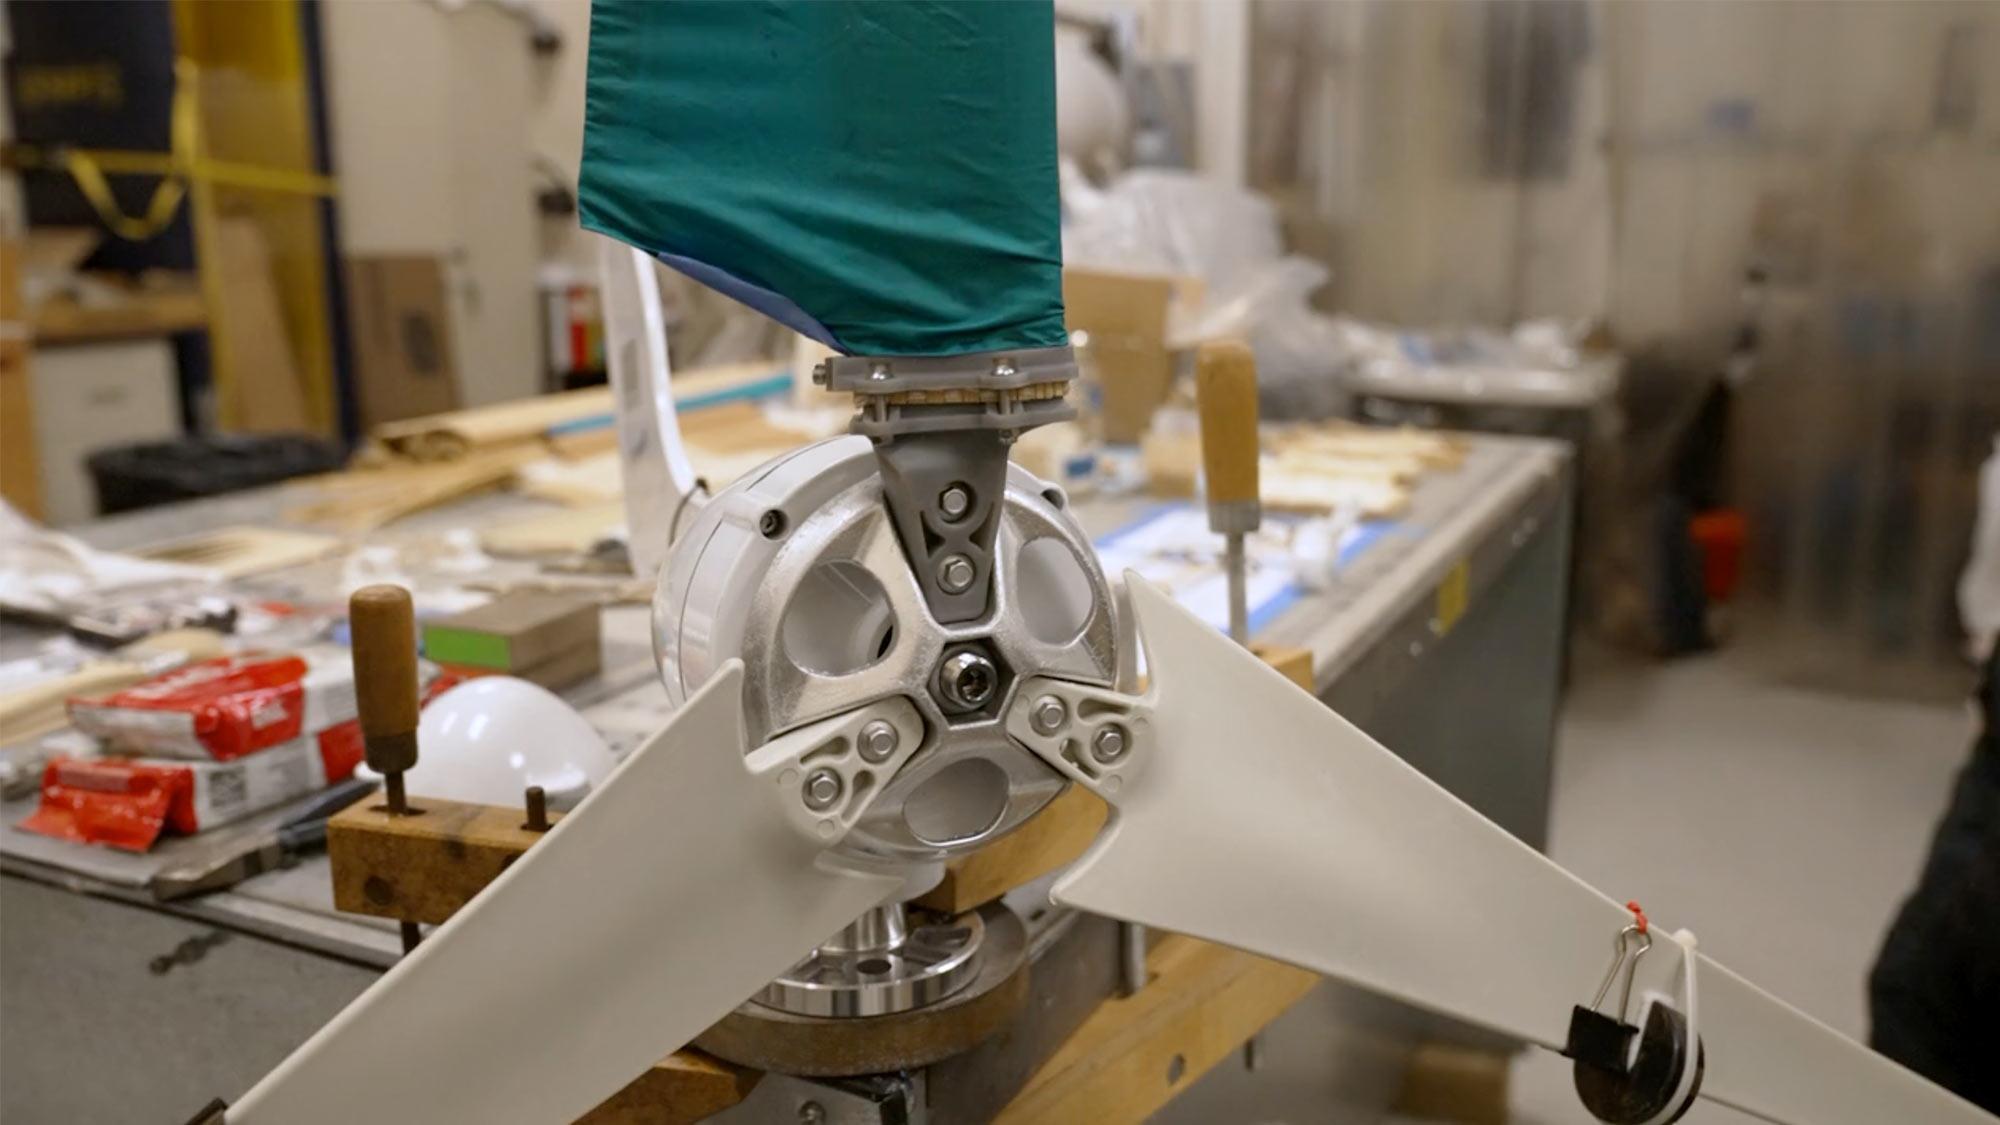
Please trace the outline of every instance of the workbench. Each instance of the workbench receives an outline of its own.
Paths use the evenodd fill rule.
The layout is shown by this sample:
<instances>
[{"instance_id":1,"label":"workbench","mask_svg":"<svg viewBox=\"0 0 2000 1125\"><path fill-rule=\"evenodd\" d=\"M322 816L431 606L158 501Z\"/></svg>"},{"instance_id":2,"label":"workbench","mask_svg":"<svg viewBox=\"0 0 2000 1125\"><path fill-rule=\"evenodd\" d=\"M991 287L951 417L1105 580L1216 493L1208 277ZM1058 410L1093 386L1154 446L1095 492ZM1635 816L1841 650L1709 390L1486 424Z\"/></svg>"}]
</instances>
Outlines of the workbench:
<instances>
[{"instance_id":1,"label":"workbench","mask_svg":"<svg viewBox=\"0 0 2000 1125\"><path fill-rule=\"evenodd\" d=\"M201 897L161 903L145 888L141 859L91 849L89 862L51 862L50 841L7 830L0 838L0 990L6 995L0 1118L87 1123L179 1119L216 1095L239 1095L400 955L395 923L334 912L326 859L318 855ZM1334 588L1300 594L1258 632L1260 641L1310 649L1320 698L1529 844L1544 845L1556 713L1564 664L1564 604L1569 547L1571 474L1565 445L1533 439L1477 436L1459 470L1428 477L1415 488L1409 511L1347 562ZM1328 981L1257 1036L1255 1069L1229 1061L1192 1076L1155 1121L1371 1119L1393 1102L1414 1045L1429 1039L1492 1044L1480 1034ZM1116 926L1049 905L1039 884L1009 897L1029 926L1031 999L1019 1024L968 1054L904 1078L903 1097L943 1124L990 1117L1117 986ZM623 754L655 728L666 697L655 676L647 608L623 604L603 614L603 673L565 693ZM114 550L237 523L273 526L302 493L292 485L101 520L76 531L90 544ZM884 1120L881 1099L788 1079L764 1082L726 1121L796 1121L808 1095L831 1122ZM412 516L373 537L402 541L518 516L541 502L487 493ZM276 597L329 599L340 574L335 560L251 579L248 586ZM1073 509L1092 535L1120 527L1140 500L1079 499ZM1187 1061L1175 1054L1159 1081L1178 1085ZM0 806L8 826L27 814L31 800ZM0 641L1 659L30 639Z\"/></svg>"}]
</instances>

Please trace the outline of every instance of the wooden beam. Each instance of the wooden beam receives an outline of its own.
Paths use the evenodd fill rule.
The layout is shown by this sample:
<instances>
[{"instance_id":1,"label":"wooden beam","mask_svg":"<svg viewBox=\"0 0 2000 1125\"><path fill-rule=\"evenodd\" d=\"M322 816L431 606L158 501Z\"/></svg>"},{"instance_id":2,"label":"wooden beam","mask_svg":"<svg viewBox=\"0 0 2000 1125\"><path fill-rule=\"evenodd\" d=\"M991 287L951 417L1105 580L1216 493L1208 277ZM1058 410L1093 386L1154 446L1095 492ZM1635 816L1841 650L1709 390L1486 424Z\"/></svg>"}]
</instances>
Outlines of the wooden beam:
<instances>
[{"instance_id":1,"label":"wooden beam","mask_svg":"<svg viewBox=\"0 0 2000 1125\"><path fill-rule=\"evenodd\" d=\"M1139 1122L1150 1116L1314 988L1320 978L1311 972L1184 936L1161 937L1148 956L1149 983L1133 997L1107 1000L1078 1028L996 1118L996 1125L1047 1125Z\"/></svg>"},{"instance_id":2,"label":"wooden beam","mask_svg":"<svg viewBox=\"0 0 2000 1125\"><path fill-rule=\"evenodd\" d=\"M577 1121L576 1125L680 1125L700 1121L744 1100L762 1077L761 1072L739 1067L694 1050L684 1050L666 1058Z\"/></svg>"},{"instance_id":3,"label":"wooden beam","mask_svg":"<svg viewBox=\"0 0 2000 1125\"><path fill-rule=\"evenodd\" d=\"M1087 790L1074 784L1016 830L971 854L947 862L943 882L916 901L918 905L953 915L972 910L1050 871L1069 864L1084 852L1102 829L1108 815L1108 805Z\"/></svg>"}]
</instances>

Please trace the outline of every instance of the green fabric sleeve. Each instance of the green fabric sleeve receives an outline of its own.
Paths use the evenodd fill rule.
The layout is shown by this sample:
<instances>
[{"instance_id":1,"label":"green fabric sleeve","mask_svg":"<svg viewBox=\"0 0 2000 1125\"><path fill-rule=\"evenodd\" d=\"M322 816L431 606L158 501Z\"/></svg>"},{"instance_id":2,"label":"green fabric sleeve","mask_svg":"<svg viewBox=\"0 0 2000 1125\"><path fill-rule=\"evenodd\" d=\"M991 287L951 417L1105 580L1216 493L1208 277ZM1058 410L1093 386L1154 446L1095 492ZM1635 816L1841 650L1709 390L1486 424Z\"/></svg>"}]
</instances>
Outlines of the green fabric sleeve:
<instances>
[{"instance_id":1,"label":"green fabric sleeve","mask_svg":"<svg viewBox=\"0 0 2000 1125\"><path fill-rule=\"evenodd\" d=\"M1050 2L595 0L592 11L580 203L583 225L654 253L669 264L851 354L931 356L1065 344L1054 102L1053 8Z\"/></svg>"}]
</instances>

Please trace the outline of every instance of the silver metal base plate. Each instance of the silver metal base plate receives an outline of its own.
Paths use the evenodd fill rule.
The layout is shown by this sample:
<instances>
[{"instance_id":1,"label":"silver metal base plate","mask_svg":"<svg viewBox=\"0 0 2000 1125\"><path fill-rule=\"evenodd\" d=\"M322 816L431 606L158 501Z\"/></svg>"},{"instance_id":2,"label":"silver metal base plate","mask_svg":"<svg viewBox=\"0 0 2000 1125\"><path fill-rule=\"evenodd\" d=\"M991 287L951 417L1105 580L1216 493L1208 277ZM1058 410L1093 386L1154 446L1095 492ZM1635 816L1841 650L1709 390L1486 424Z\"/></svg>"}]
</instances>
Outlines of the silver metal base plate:
<instances>
[{"instance_id":1,"label":"silver metal base plate","mask_svg":"<svg viewBox=\"0 0 2000 1125\"><path fill-rule=\"evenodd\" d=\"M986 928L978 912L938 920L914 913L904 927L901 904L878 909L896 914L894 923L869 927L880 939L872 942L830 941L770 984L753 998L756 1004L797 1015L840 1018L886 1015L919 1009L946 999L974 980ZM843 932L842 938L856 932L859 924Z\"/></svg>"}]
</instances>

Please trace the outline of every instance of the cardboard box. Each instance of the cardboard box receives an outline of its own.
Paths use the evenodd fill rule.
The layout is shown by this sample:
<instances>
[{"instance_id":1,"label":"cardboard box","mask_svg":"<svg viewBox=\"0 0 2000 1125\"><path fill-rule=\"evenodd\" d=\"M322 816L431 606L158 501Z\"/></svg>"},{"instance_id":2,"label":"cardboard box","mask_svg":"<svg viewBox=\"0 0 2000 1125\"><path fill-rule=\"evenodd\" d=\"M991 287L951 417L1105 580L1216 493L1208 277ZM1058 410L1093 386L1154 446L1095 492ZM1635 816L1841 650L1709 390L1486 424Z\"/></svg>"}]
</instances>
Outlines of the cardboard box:
<instances>
[{"instance_id":1,"label":"cardboard box","mask_svg":"<svg viewBox=\"0 0 2000 1125\"><path fill-rule=\"evenodd\" d=\"M363 428L403 419L455 410L461 405L450 327L451 321L442 262L433 256L350 256L345 263L351 343Z\"/></svg>"},{"instance_id":2,"label":"cardboard box","mask_svg":"<svg viewBox=\"0 0 2000 1125\"><path fill-rule=\"evenodd\" d=\"M1173 383L1174 359L1169 339L1176 318L1200 301L1201 287L1196 279L1160 274L1141 274L1068 267L1062 272L1067 327L1089 333L1087 360L1093 365L1101 399L1098 405L1103 439L1122 444L1136 443L1146 430L1155 409L1166 399Z\"/></svg>"}]
</instances>

